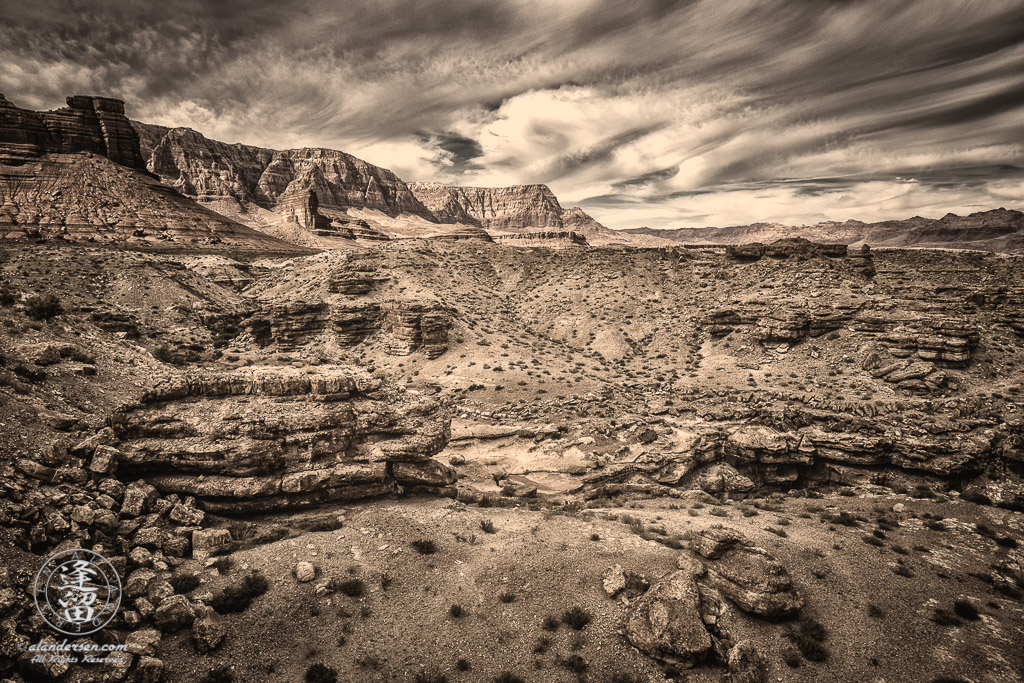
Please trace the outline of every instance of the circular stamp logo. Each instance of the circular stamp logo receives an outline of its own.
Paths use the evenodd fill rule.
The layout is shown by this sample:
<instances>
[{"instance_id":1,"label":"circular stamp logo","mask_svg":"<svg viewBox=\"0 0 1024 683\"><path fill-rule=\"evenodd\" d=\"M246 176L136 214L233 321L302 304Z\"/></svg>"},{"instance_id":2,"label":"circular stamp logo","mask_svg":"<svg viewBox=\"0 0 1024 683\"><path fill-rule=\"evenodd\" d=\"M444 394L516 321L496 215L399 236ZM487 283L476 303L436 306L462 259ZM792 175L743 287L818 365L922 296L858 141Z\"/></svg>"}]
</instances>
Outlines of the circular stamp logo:
<instances>
[{"instance_id":1,"label":"circular stamp logo","mask_svg":"<svg viewBox=\"0 0 1024 683\"><path fill-rule=\"evenodd\" d=\"M33 590L36 608L46 623L57 631L66 635L77 636L91 634L104 628L115 616L120 606L122 589L119 575L107 559L98 553L80 548L62 551L50 556L37 573Z\"/></svg>"}]
</instances>

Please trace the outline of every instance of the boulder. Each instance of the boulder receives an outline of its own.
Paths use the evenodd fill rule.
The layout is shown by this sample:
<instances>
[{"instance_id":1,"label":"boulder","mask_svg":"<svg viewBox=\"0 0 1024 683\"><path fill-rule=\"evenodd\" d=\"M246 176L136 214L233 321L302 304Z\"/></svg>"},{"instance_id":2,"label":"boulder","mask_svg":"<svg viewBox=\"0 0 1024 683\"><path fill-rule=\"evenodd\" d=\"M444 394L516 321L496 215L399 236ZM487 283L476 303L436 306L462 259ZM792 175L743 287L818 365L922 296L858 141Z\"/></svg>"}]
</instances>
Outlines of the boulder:
<instances>
[{"instance_id":1,"label":"boulder","mask_svg":"<svg viewBox=\"0 0 1024 683\"><path fill-rule=\"evenodd\" d=\"M656 581L649 590L630 607L626 617L626 636L633 645L646 654L665 662L684 667L689 667L701 662L712 648L712 640L701 619L699 591L692 572L685 570L676 570Z\"/></svg>"},{"instance_id":2,"label":"boulder","mask_svg":"<svg viewBox=\"0 0 1024 683\"><path fill-rule=\"evenodd\" d=\"M297 564L295 568L295 576L298 581L304 583L311 581L316 577L316 568L311 562L302 561Z\"/></svg>"},{"instance_id":3,"label":"boulder","mask_svg":"<svg viewBox=\"0 0 1024 683\"><path fill-rule=\"evenodd\" d=\"M162 676L164 668L164 664L162 660L148 656L141 657L136 670L135 679L138 683L158 683Z\"/></svg>"},{"instance_id":4,"label":"boulder","mask_svg":"<svg viewBox=\"0 0 1024 683\"><path fill-rule=\"evenodd\" d=\"M192 638L198 650L205 653L216 648L226 635L226 626L220 615L211 607L207 605L198 605L195 609L195 618L192 625Z\"/></svg>"},{"instance_id":5,"label":"boulder","mask_svg":"<svg viewBox=\"0 0 1024 683\"><path fill-rule=\"evenodd\" d=\"M154 623L163 632L173 632L192 625L195 615L195 611L188 598L182 595L172 595L161 602L154 614Z\"/></svg>"},{"instance_id":6,"label":"boulder","mask_svg":"<svg viewBox=\"0 0 1024 683\"><path fill-rule=\"evenodd\" d=\"M727 664L729 673L728 678L729 683L765 683L767 679L767 665L763 656L754 643L747 639L738 643L728 651Z\"/></svg>"},{"instance_id":7,"label":"boulder","mask_svg":"<svg viewBox=\"0 0 1024 683\"><path fill-rule=\"evenodd\" d=\"M151 628L134 630L127 635L126 640L127 652L140 655L154 655L161 639L161 634L158 630Z\"/></svg>"},{"instance_id":8,"label":"boulder","mask_svg":"<svg viewBox=\"0 0 1024 683\"><path fill-rule=\"evenodd\" d=\"M778 618L794 616L801 608L804 602L796 592L786 569L763 549L755 547L738 532L728 529L708 529L697 534L691 541L691 548L700 556L707 571L707 584L716 589L743 611L765 617Z\"/></svg>"}]
</instances>

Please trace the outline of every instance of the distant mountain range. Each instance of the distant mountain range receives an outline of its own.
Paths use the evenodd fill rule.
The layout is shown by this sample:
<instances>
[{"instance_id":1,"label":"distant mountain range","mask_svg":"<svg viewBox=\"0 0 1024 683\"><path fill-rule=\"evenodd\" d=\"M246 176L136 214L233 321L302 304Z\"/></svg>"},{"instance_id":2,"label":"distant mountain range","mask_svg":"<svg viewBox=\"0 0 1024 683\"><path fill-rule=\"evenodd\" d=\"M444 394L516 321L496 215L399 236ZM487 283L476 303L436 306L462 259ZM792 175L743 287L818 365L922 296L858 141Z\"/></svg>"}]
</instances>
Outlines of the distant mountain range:
<instances>
[{"instance_id":1,"label":"distant mountain range","mask_svg":"<svg viewBox=\"0 0 1024 683\"><path fill-rule=\"evenodd\" d=\"M757 223L749 225L718 228L690 228L668 229L635 228L623 231L630 234L659 238L685 244L734 244L754 242L772 242L780 238L801 237L818 242L858 245L867 244L876 247L957 248L1016 253L1024 252L1024 212L1000 208L961 216L951 213L935 220L918 216L903 220L894 220L869 223L853 220L842 222L831 221L810 225L793 226L776 223Z\"/></svg>"}]
</instances>

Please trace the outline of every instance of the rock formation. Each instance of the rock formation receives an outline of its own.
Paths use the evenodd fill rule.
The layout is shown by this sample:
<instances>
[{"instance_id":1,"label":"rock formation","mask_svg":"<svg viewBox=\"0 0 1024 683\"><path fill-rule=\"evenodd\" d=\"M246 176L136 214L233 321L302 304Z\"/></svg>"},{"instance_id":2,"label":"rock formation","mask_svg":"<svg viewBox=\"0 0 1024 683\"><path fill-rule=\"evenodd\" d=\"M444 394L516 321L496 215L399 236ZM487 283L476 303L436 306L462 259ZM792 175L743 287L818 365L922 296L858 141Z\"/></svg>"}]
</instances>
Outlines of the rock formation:
<instances>
[{"instance_id":1,"label":"rock formation","mask_svg":"<svg viewBox=\"0 0 1024 683\"><path fill-rule=\"evenodd\" d=\"M195 496L207 510L236 512L312 505L329 500L355 499L395 491L398 485L444 487L455 481L450 470L429 458L446 446L449 431L448 418L436 403L428 399L413 399L384 389L380 381L327 366L313 376L293 369L255 368L218 373L191 373L159 383L135 405L125 406L110 418L120 453L118 476L131 479L144 477L160 491Z\"/></svg>"},{"instance_id":2,"label":"rock formation","mask_svg":"<svg viewBox=\"0 0 1024 683\"><path fill-rule=\"evenodd\" d=\"M301 203L310 190L316 193L319 209L371 209L390 216L409 214L432 219L432 214L413 194L405 183L391 172L339 151L319 148L307 148L279 151L239 144L231 145L208 139L196 131L185 128L170 129L134 122L141 135L151 171L184 194L205 202L228 200L243 205L250 204L269 209L283 208L287 212L297 197Z\"/></svg>"},{"instance_id":3,"label":"rock formation","mask_svg":"<svg viewBox=\"0 0 1024 683\"><path fill-rule=\"evenodd\" d=\"M0 93L0 162L10 164L37 158L45 154L58 153L66 154L81 153L99 154L130 168L145 169L139 146L139 138L126 116L123 101L111 98L86 96L72 96L67 98L68 107L48 112L38 112L17 108Z\"/></svg>"},{"instance_id":4,"label":"rock formation","mask_svg":"<svg viewBox=\"0 0 1024 683\"><path fill-rule=\"evenodd\" d=\"M540 247L559 248L583 246L587 246L587 239L579 233L563 231L537 231L533 232L527 232L504 234L497 235L495 239L500 244L525 247Z\"/></svg>"}]
</instances>

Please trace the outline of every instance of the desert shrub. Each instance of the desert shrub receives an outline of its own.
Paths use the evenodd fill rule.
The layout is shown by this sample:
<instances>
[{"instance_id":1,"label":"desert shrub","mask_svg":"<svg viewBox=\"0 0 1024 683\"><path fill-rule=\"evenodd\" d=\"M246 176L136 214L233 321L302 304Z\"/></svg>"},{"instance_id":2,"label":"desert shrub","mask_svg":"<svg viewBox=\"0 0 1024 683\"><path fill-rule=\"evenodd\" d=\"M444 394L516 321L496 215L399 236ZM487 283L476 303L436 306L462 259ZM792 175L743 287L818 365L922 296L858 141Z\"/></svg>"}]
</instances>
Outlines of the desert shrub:
<instances>
[{"instance_id":1,"label":"desert shrub","mask_svg":"<svg viewBox=\"0 0 1024 683\"><path fill-rule=\"evenodd\" d=\"M219 573L224 574L228 573L234 564L234 560L230 557L220 557L212 562L211 566L217 569Z\"/></svg>"},{"instance_id":2,"label":"desert shrub","mask_svg":"<svg viewBox=\"0 0 1024 683\"><path fill-rule=\"evenodd\" d=\"M936 531L943 532L947 530L945 524L941 520L927 519L924 522L924 526L929 529Z\"/></svg>"},{"instance_id":3,"label":"desert shrub","mask_svg":"<svg viewBox=\"0 0 1024 683\"><path fill-rule=\"evenodd\" d=\"M269 583L265 577L257 572L251 572L240 581L228 586L215 596L210 604L220 614L241 612L248 608L253 600L266 592L269 587Z\"/></svg>"},{"instance_id":4,"label":"desert shrub","mask_svg":"<svg viewBox=\"0 0 1024 683\"><path fill-rule=\"evenodd\" d=\"M387 590L392 583L394 579L388 572L383 572L380 578L380 585L383 590Z\"/></svg>"},{"instance_id":5,"label":"desert shrub","mask_svg":"<svg viewBox=\"0 0 1024 683\"><path fill-rule=\"evenodd\" d=\"M993 539L998 546L1012 549L1017 548L1019 544L1017 540L1011 537L1007 536L998 536Z\"/></svg>"},{"instance_id":6,"label":"desert shrub","mask_svg":"<svg viewBox=\"0 0 1024 683\"><path fill-rule=\"evenodd\" d=\"M533 649L533 654L543 654L547 652L550 647L552 642L550 637L542 636L535 641Z\"/></svg>"},{"instance_id":7,"label":"desert shrub","mask_svg":"<svg viewBox=\"0 0 1024 683\"><path fill-rule=\"evenodd\" d=\"M415 675L414 680L415 683L448 683L448 676L442 672L438 672L431 669L425 669L420 671Z\"/></svg>"},{"instance_id":8,"label":"desert shrub","mask_svg":"<svg viewBox=\"0 0 1024 683\"><path fill-rule=\"evenodd\" d=\"M877 547L883 547L884 543L876 537L872 535L862 535L862 541L867 544Z\"/></svg>"},{"instance_id":9,"label":"desert shrub","mask_svg":"<svg viewBox=\"0 0 1024 683\"><path fill-rule=\"evenodd\" d=\"M942 626L958 626L962 624L962 620L953 613L943 608L936 608L931 618L936 623Z\"/></svg>"},{"instance_id":10,"label":"desert shrub","mask_svg":"<svg viewBox=\"0 0 1024 683\"><path fill-rule=\"evenodd\" d=\"M496 529L494 523L490 520L481 520L480 525L481 528L485 533L492 534L496 533Z\"/></svg>"},{"instance_id":11,"label":"desert shrub","mask_svg":"<svg viewBox=\"0 0 1024 683\"><path fill-rule=\"evenodd\" d=\"M823 662L829 658L829 651L824 642L828 636L824 626L816 620L810 617L803 617L787 632L787 636L807 661Z\"/></svg>"},{"instance_id":12,"label":"desert shrub","mask_svg":"<svg viewBox=\"0 0 1024 683\"><path fill-rule=\"evenodd\" d=\"M831 523L851 527L855 527L859 525L859 520L852 514L846 511L841 511L836 514L827 514L823 515L822 520Z\"/></svg>"},{"instance_id":13,"label":"desert shrub","mask_svg":"<svg viewBox=\"0 0 1024 683\"><path fill-rule=\"evenodd\" d=\"M802 666L803 658L799 650L794 645L787 645L782 652L783 659L788 666L792 668L797 668Z\"/></svg>"},{"instance_id":14,"label":"desert shrub","mask_svg":"<svg viewBox=\"0 0 1024 683\"><path fill-rule=\"evenodd\" d=\"M494 683L526 683L525 679L517 675L507 671L505 671L497 675L494 679Z\"/></svg>"},{"instance_id":15,"label":"desert shrub","mask_svg":"<svg viewBox=\"0 0 1024 683\"><path fill-rule=\"evenodd\" d=\"M432 540L426 539L419 539L411 542L412 547L419 553L424 555L436 553L437 549L436 545Z\"/></svg>"},{"instance_id":16,"label":"desert shrub","mask_svg":"<svg viewBox=\"0 0 1024 683\"><path fill-rule=\"evenodd\" d=\"M581 674L586 672L588 668L588 664L582 656L577 654L573 654L565 658L560 658L556 661L562 666L577 674Z\"/></svg>"},{"instance_id":17,"label":"desert shrub","mask_svg":"<svg viewBox=\"0 0 1024 683\"><path fill-rule=\"evenodd\" d=\"M365 585L362 579L355 578L351 578L336 583L336 589L341 593L349 597L359 597L363 595L365 591Z\"/></svg>"},{"instance_id":18,"label":"desert shrub","mask_svg":"<svg viewBox=\"0 0 1024 683\"><path fill-rule=\"evenodd\" d=\"M591 621L592 617L591 613L577 606L575 606L564 612L561 618L562 623L575 630L581 630L587 626Z\"/></svg>"},{"instance_id":19,"label":"desert shrub","mask_svg":"<svg viewBox=\"0 0 1024 683\"><path fill-rule=\"evenodd\" d=\"M1018 600L1022 599L1022 591L1013 585L1006 583L998 583L994 585L995 590L1008 597Z\"/></svg>"},{"instance_id":20,"label":"desert shrub","mask_svg":"<svg viewBox=\"0 0 1024 683\"><path fill-rule=\"evenodd\" d=\"M16 290L7 282L0 283L0 305L8 307L14 304L17 298Z\"/></svg>"},{"instance_id":21,"label":"desert shrub","mask_svg":"<svg viewBox=\"0 0 1024 683\"><path fill-rule=\"evenodd\" d=\"M455 618L460 618L465 615L465 610L461 605L457 604L452 604L449 609L449 615Z\"/></svg>"},{"instance_id":22,"label":"desert shrub","mask_svg":"<svg viewBox=\"0 0 1024 683\"><path fill-rule=\"evenodd\" d=\"M908 567L904 564L900 563L891 569L896 575L908 578L912 578L914 575L913 571Z\"/></svg>"},{"instance_id":23,"label":"desert shrub","mask_svg":"<svg viewBox=\"0 0 1024 683\"><path fill-rule=\"evenodd\" d=\"M29 297L24 301L25 313L30 317L37 320L48 320L63 313L63 308L59 297L52 293L42 295L34 295Z\"/></svg>"},{"instance_id":24,"label":"desert shrub","mask_svg":"<svg viewBox=\"0 0 1024 683\"><path fill-rule=\"evenodd\" d=\"M979 619L980 615L978 610L972 602L966 599L959 599L954 602L954 610L957 615L962 618L971 621L975 621Z\"/></svg>"},{"instance_id":25,"label":"desert shrub","mask_svg":"<svg viewBox=\"0 0 1024 683\"><path fill-rule=\"evenodd\" d=\"M785 529L772 527L766 527L765 530L782 538L787 538L788 534Z\"/></svg>"},{"instance_id":26,"label":"desert shrub","mask_svg":"<svg viewBox=\"0 0 1024 683\"><path fill-rule=\"evenodd\" d=\"M200 683L233 683L234 677L229 667L225 665L221 665L210 669L202 679Z\"/></svg>"},{"instance_id":27,"label":"desert shrub","mask_svg":"<svg viewBox=\"0 0 1024 683\"><path fill-rule=\"evenodd\" d=\"M457 670L463 672L471 670L471 665L469 661L463 658L459 658L456 662L455 666Z\"/></svg>"},{"instance_id":28,"label":"desert shrub","mask_svg":"<svg viewBox=\"0 0 1024 683\"><path fill-rule=\"evenodd\" d=\"M869 616L873 618L880 619L884 618L886 614L884 610L876 605L872 603L868 605L867 611Z\"/></svg>"},{"instance_id":29,"label":"desert shrub","mask_svg":"<svg viewBox=\"0 0 1024 683\"><path fill-rule=\"evenodd\" d=\"M934 498L935 494L930 487L922 484L915 487L911 493L912 497L917 499Z\"/></svg>"},{"instance_id":30,"label":"desert shrub","mask_svg":"<svg viewBox=\"0 0 1024 683\"><path fill-rule=\"evenodd\" d=\"M180 573L172 576L169 581L175 592L181 594L188 593L196 589L200 584L200 580L195 574L187 573Z\"/></svg>"},{"instance_id":31,"label":"desert shrub","mask_svg":"<svg viewBox=\"0 0 1024 683\"><path fill-rule=\"evenodd\" d=\"M501 602L506 604L511 603L515 601L516 597L515 593L510 591L500 593L498 597Z\"/></svg>"},{"instance_id":32,"label":"desert shrub","mask_svg":"<svg viewBox=\"0 0 1024 683\"><path fill-rule=\"evenodd\" d=\"M547 631L557 631L560 625L560 622L557 616L552 615L548 615L543 619L542 624L542 628Z\"/></svg>"},{"instance_id":33,"label":"desert shrub","mask_svg":"<svg viewBox=\"0 0 1024 683\"><path fill-rule=\"evenodd\" d=\"M306 683L337 683L337 674L336 670L321 663L314 663L308 667L304 679Z\"/></svg>"}]
</instances>

